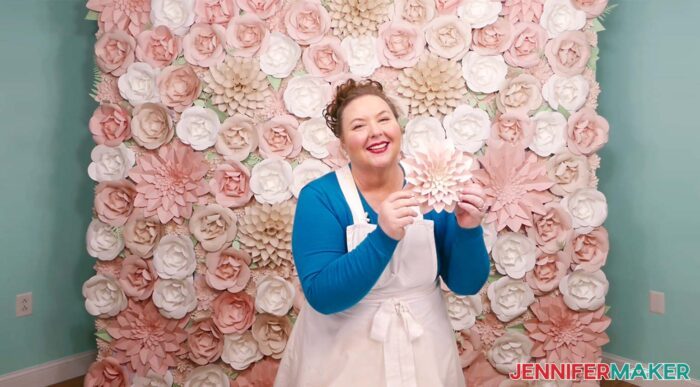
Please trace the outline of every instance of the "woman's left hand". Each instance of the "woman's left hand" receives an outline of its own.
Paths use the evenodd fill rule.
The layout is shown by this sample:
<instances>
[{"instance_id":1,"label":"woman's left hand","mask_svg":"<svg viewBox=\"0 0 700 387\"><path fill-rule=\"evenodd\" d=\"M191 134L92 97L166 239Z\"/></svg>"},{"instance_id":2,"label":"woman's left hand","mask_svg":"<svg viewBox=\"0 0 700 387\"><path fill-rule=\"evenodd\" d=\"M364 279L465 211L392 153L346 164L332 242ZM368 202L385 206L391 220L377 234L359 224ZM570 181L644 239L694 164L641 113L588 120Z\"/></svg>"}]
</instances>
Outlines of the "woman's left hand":
<instances>
[{"instance_id":1,"label":"woman's left hand","mask_svg":"<svg viewBox=\"0 0 700 387\"><path fill-rule=\"evenodd\" d=\"M485 190L478 184L474 183L470 183L462 189L455 212L458 224L463 228L467 229L474 228L480 225L485 214L486 207L485 202Z\"/></svg>"}]
</instances>

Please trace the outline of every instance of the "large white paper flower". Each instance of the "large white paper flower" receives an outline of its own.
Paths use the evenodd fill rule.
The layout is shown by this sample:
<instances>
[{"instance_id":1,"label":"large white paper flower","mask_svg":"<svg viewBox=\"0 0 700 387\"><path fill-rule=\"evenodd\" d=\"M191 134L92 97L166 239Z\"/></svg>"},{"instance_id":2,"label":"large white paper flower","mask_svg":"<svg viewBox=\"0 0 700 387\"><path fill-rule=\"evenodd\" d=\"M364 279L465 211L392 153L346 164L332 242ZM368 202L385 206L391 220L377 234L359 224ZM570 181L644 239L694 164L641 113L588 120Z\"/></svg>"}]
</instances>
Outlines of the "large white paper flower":
<instances>
[{"instance_id":1,"label":"large white paper flower","mask_svg":"<svg viewBox=\"0 0 700 387\"><path fill-rule=\"evenodd\" d=\"M257 284L255 302L256 310L260 313L268 313L278 316L282 316L286 315L293 305L295 294L295 289L293 285L279 276L273 275L265 277Z\"/></svg>"},{"instance_id":2,"label":"large white paper flower","mask_svg":"<svg viewBox=\"0 0 700 387\"><path fill-rule=\"evenodd\" d=\"M518 332L507 331L504 335L496 339L487 353L488 360L497 371L503 374L515 373L518 363L525 363L530 362L533 343L528 336Z\"/></svg>"},{"instance_id":3,"label":"large white paper flower","mask_svg":"<svg viewBox=\"0 0 700 387\"><path fill-rule=\"evenodd\" d=\"M126 178L130 169L134 166L136 161L134 152L123 143L115 147L103 145L98 145L92 150L91 155L92 162L88 168L88 175L94 180L98 182L111 181L116 181Z\"/></svg>"},{"instance_id":4,"label":"large white paper flower","mask_svg":"<svg viewBox=\"0 0 700 387\"><path fill-rule=\"evenodd\" d=\"M590 85L583 75L577 75L570 77L565 77L554 73L544 84L542 90L542 95L549 105L556 110L561 106L572 113L580 109L586 103L589 93Z\"/></svg>"},{"instance_id":5,"label":"large white paper flower","mask_svg":"<svg viewBox=\"0 0 700 387\"><path fill-rule=\"evenodd\" d=\"M151 102L155 103L160 101L159 90L157 84L157 78L160 72L159 70L152 67L147 63L141 62L135 62L130 65L125 73L118 78L118 88L121 96L135 106L144 103Z\"/></svg>"},{"instance_id":6,"label":"large white paper flower","mask_svg":"<svg viewBox=\"0 0 700 387\"><path fill-rule=\"evenodd\" d=\"M437 118L420 116L412 119L406 125L402 141L401 148L402 152L407 156L413 155L415 151L426 147L427 143L431 141L440 141L445 139L445 132L440 122Z\"/></svg>"},{"instance_id":7,"label":"large white paper flower","mask_svg":"<svg viewBox=\"0 0 700 387\"><path fill-rule=\"evenodd\" d=\"M244 370L250 366L250 364L262 359L263 355L259 348L258 344L252 335L251 331L247 330L242 334L228 334L224 335L224 346L221 358L224 362L228 364L234 369L239 371Z\"/></svg>"},{"instance_id":8,"label":"large white paper flower","mask_svg":"<svg viewBox=\"0 0 700 387\"><path fill-rule=\"evenodd\" d=\"M304 75L291 78L285 90L283 97L287 110L296 116L301 118L314 117L321 117L324 109L330 101L332 97L332 92L330 84L321 78L310 75Z\"/></svg>"},{"instance_id":9,"label":"large white paper flower","mask_svg":"<svg viewBox=\"0 0 700 387\"><path fill-rule=\"evenodd\" d=\"M376 49L377 43L377 38L370 35L365 35L357 37L348 36L341 41L341 49L346 59L352 74L362 77L368 77L373 74L376 69L380 67L380 65Z\"/></svg>"},{"instance_id":10,"label":"large white paper flower","mask_svg":"<svg viewBox=\"0 0 700 387\"><path fill-rule=\"evenodd\" d=\"M572 224L575 230L580 234L586 234L604 223L608 212L606 199L603 193L593 188L581 188L569 196L563 198L561 204L572 217Z\"/></svg>"},{"instance_id":11,"label":"large white paper flower","mask_svg":"<svg viewBox=\"0 0 700 387\"><path fill-rule=\"evenodd\" d=\"M311 154L314 158L322 159L329 156L328 144L335 140L335 136L328 126L323 118L317 117L319 118L313 118L303 122L299 125L298 130L302 136L302 147Z\"/></svg>"},{"instance_id":12,"label":"large white paper flower","mask_svg":"<svg viewBox=\"0 0 700 387\"><path fill-rule=\"evenodd\" d=\"M156 281L152 296L154 304L158 307L160 313L164 316L171 319L181 319L188 313L194 310L197 305L197 299L192 276L182 280L172 279L160 279Z\"/></svg>"},{"instance_id":13,"label":"large white paper flower","mask_svg":"<svg viewBox=\"0 0 700 387\"><path fill-rule=\"evenodd\" d=\"M515 279L520 279L524 277L525 273L533 269L535 265L537 252L537 247L534 241L523 234L512 232L505 232L500 234L494 245L491 253L494 260L497 271L502 274L507 275Z\"/></svg>"},{"instance_id":14,"label":"large white paper flower","mask_svg":"<svg viewBox=\"0 0 700 387\"><path fill-rule=\"evenodd\" d=\"M549 0L545 2L542 14L540 17L540 24L547 32L550 39L555 38L565 31L572 30L580 30L585 26L586 20L586 16L585 12L577 9L571 4L571 0Z\"/></svg>"},{"instance_id":15,"label":"large white paper flower","mask_svg":"<svg viewBox=\"0 0 700 387\"><path fill-rule=\"evenodd\" d=\"M443 126L446 132L447 138L452 141L456 148L464 152L474 153L481 149L490 136L491 128L491 122L488 113L480 109L472 107L468 105L460 105L454 111L443 118Z\"/></svg>"},{"instance_id":16,"label":"large white paper flower","mask_svg":"<svg viewBox=\"0 0 700 387\"><path fill-rule=\"evenodd\" d=\"M426 25L424 29L425 39L431 52L446 59L461 59L468 50L471 44L472 35L470 27L454 15L444 15L436 18Z\"/></svg>"},{"instance_id":17,"label":"large white paper flower","mask_svg":"<svg viewBox=\"0 0 700 387\"><path fill-rule=\"evenodd\" d=\"M524 313L527 309L529 305L533 303L535 299L533 291L526 282L505 276L490 284L487 291L488 296L492 310L500 321L509 322Z\"/></svg>"},{"instance_id":18,"label":"large white paper flower","mask_svg":"<svg viewBox=\"0 0 700 387\"><path fill-rule=\"evenodd\" d=\"M230 385L230 381L228 376L220 366L214 364L197 367L192 371L184 382L183 387L201 387L222 386L226 387Z\"/></svg>"},{"instance_id":19,"label":"large white paper flower","mask_svg":"<svg viewBox=\"0 0 700 387\"><path fill-rule=\"evenodd\" d=\"M174 33L178 35L183 35L187 33L190 26L194 23L195 17L195 0L152 0L150 18L153 26L165 25Z\"/></svg>"},{"instance_id":20,"label":"large white paper flower","mask_svg":"<svg viewBox=\"0 0 700 387\"><path fill-rule=\"evenodd\" d=\"M218 134L221 126L217 115L213 110L197 106L192 106L183 111L179 121L176 126L176 133L183 143L188 144L195 150L203 150L216 144Z\"/></svg>"},{"instance_id":21,"label":"large white paper flower","mask_svg":"<svg viewBox=\"0 0 700 387\"><path fill-rule=\"evenodd\" d=\"M500 1L488 0L465 0L463 4L459 7L457 12L461 19L473 28L480 28L493 23L497 20L499 14L502 8L502 5Z\"/></svg>"},{"instance_id":22,"label":"large white paper flower","mask_svg":"<svg viewBox=\"0 0 700 387\"><path fill-rule=\"evenodd\" d=\"M301 56L302 51L300 46L291 38L281 33L275 31L270 34L269 39L263 53L260 57L260 67L262 71L271 76L278 78L285 78L290 75L293 70L296 66Z\"/></svg>"},{"instance_id":23,"label":"large white paper flower","mask_svg":"<svg viewBox=\"0 0 700 387\"><path fill-rule=\"evenodd\" d=\"M128 301L117 279L111 276L96 274L85 282L82 287L82 293L85 300L85 307L88 313L99 318L107 318L115 316L127 307Z\"/></svg>"},{"instance_id":24,"label":"large white paper flower","mask_svg":"<svg viewBox=\"0 0 700 387\"><path fill-rule=\"evenodd\" d=\"M528 147L541 157L548 157L565 149L567 140L566 136L567 122L566 118L560 112L539 112L532 119L534 124L535 130L531 144Z\"/></svg>"},{"instance_id":25,"label":"large white paper flower","mask_svg":"<svg viewBox=\"0 0 700 387\"><path fill-rule=\"evenodd\" d=\"M502 55L495 55L483 56L471 51L467 53L462 61L463 76L467 83L468 88L473 91L483 93L491 93L499 90L505 82L508 67Z\"/></svg>"},{"instance_id":26,"label":"large white paper flower","mask_svg":"<svg viewBox=\"0 0 700 387\"><path fill-rule=\"evenodd\" d=\"M483 311L483 307L480 295L460 296L452 292L448 292L444 296L447 308L448 316L450 320L453 330L459 331L471 328L475 323L477 316L481 315Z\"/></svg>"},{"instance_id":27,"label":"large white paper flower","mask_svg":"<svg viewBox=\"0 0 700 387\"><path fill-rule=\"evenodd\" d=\"M97 219L93 219L88 228L86 235L86 245L88 253L93 257L103 261L110 261L117 257L124 247L124 241L120 231L116 228L110 225L104 223Z\"/></svg>"},{"instance_id":28,"label":"large white paper flower","mask_svg":"<svg viewBox=\"0 0 700 387\"><path fill-rule=\"evenodd\" d=\"M163 237L160 241L154 252L153 260L154 268L159 277L163 279L184 279L190 276L194 273L196 266L196 260L193 243L190 238L184 235L169 234Z\"/></svg>"},{"instance_id":29,"label":"large white paper flower","mask_svg":"<svg viewBox=\"0 0 700 387\"><path fill-rule=\"evenodd\" d=\"M605 297L609 288L609 283L603 271L599 270L593 272L589 272L579 269L563 277L559 284L559 289L567 306L574 310L587 310L592 311L596 310L605 304Z\"/></svg>"},{"instance_id":30,"label":"large white paper flower","mask_svg":"<svg viewBox=\"0 0 700 387\"><path fill-rule=\"evenodd\" d=\"M300 192L303 187L310 182L330 172L332 170L327 165L320 161L315 159L307 159L299 165L293 170L293 179L292 192L294 196L298 198Z\"/></svg>"},{"instance_id":31,"label":"large white paper flower","mask_svg":"<svg viewBox=\"0 0 700 387\"><path fill-rule=\"evenodd\" d=\"M169 370L164 375L160 375L153 371L154 370L149 370L146 376L134 375L131 387L171 387L174 379L172 374Z\"/></svg>"},{"instance_id":32,"label":"large white paper flower","mask_svg":"<svg viewBox=\"0 0 700 387\"><path fill-rule=\"evenodd\" d=\"M255 165L252 170L250 182L250 186L258 202L268 204L277 204L289 199L292 195L291 189L293 181L293 173L291 165L284 160L278 157L270 157Z\"/></svg>"}]
</instances>

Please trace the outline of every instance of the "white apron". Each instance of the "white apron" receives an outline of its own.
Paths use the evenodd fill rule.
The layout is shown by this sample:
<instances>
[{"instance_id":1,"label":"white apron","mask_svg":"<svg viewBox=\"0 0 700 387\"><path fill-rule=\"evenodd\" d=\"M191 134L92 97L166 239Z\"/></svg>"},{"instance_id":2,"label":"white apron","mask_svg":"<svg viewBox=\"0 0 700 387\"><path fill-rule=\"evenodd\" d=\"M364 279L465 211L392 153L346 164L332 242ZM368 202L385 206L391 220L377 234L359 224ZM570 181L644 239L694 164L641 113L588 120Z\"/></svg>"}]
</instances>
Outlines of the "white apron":
<instances>
[{"instance_id":1,"label":"white apron","mask_svg":"<svg viewBox=\"0 0 700 387\"><path fill-rule=\"evenodd\" d=\"M295 323L281 362L274 387L464 387L465 383L458 357L455 339L437 280L437 260L432 222L421 217L407 228L405 237L399 242L391 259L375 286L358 304L341 312L328 315L321 314L305 302ZM369 224L349 168L345 167L336 172L341 189L352 212L354 224L346 228L348 252L354 249L377 225Z\"/></svg>"}]
</instances>

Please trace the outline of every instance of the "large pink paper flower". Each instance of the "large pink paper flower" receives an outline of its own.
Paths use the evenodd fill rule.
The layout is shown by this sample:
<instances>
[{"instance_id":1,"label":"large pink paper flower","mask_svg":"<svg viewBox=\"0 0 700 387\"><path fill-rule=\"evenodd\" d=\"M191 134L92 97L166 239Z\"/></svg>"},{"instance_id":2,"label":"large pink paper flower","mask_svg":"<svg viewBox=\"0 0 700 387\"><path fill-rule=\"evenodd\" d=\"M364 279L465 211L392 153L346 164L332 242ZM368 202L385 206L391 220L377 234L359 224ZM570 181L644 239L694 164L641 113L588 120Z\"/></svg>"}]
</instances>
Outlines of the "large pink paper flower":
<instances>
[{"instance_id":1,"label":"large pink paper flower","mask_svg":"<svg viewBox=\"0 0 700 387\"><path fill-rule=\"evenodd\" d=\"M582 31L565 31L556 38L548 42L545 49L545 54L551 67L555 74L561 75L567 77L581 74L586 67L591 54L590 46L585 35Z\"/></svg>"},{"instance_id":2,"label":"large pink paper flower","mask_svg":"<svg viewBox=\"0 0 700 387\"><path fill-rule=\"evenodd\" d=\"M87 8L100 13L98 21L99 28L104 31L111 31L115 29L127 31L133 36L137 36L150 21L151 0L89 0L86 5Z\"/></svg>"},{"instance_id":3,"label":"large pink paper flower","mask_svg":"<svg viewBox=\"0 0 700 387\"><path fill-rule=\"evenodd\" d=\"M266 24L263 20L252 14L247 14L234 17L229 23L226 29L226 42L228 46L233 48L232 55L240 57L245 57L249 58L257 54L260 49L265 46L269 36L269 31Z\"/></svg>"},{"instance_id":4,"label":"large pink paper flower","mask_svg":"<svg viewBox=\"0 0 700 387\"><path fill-rule=\"evenodd\" d=\"M571 2L574 7L578 9L583 10L586 14L588 18L594 18L600 15L605 9L608 3L608 0L572 0Z\"/></svg>"},{"instance_id":5,"label":"large pink paper flower","mask_svg":"<svg viewBox=\"0 0 700 387\"><path fill-rule=\"evenodd\" d=\"M143 31L139 34L137 39L136 56L139 60L147 63L157 68L162 68L171 64L175 60L182 50L182 39L179 35L174 35L170 29L164 25L160 25L151 30L147 30Z\"/></svg>"},{"instance_id":6,"label":"large pink paper flower","mask_svg":"<svg viewBox=\"0 0 700 387\"><path fill-rule=\"evenodd\" d=\"M239 9L234 0L196 0L195 6L196 22L201 23L218 24L224 26L235 16L239 15Z\"/></svg>"},{"instance_id":7,"label":"large pink paper flower","mask_svg":"<svg viewBox=\"0 0 700 387\"><path fill-rule=\"evenodd\" d=\"M599 150L608 142L609 130L609 124L607 120L601 116L597 114L595 110L588 108L583 108L569 117L568 122L568 137L567 144L572 153L578 154L589 155Z\"/></svg>"},{"instance_id":8,"label":"large pink paper flower","mask_svg":"<svg viewBox=\"0 0 700 387\"><path fill-rule=\"evenodd\" d=\"M564 250L564 254L571 259L572 268L579 268L588 272L594 272L600 269L606 262L609 251L609 238L607 230L602 226L596 228L588 234L575 235Z\"/></svg>"},{"instance_id":9,"label":"large pink paper flower","mask_svg":"<svg viewBox=\"0 0 700 387\"><path fill-rule=\"evenodd\" d=\"M221 332L225 334L232 334L230 333L240 334L249 329L253 324L255 317L254 300L251 296L244 292L234 293L224 292L217 297L212 306L213 310L212 319Z\"/></svg>"},{"instance_id":10,"label":"large pink paper flower","mask_svg":"<svg viewBox=\"0 0 700 387\"><path fill-rule=\"evenodd\" d=\"M96 109L89 121L89 129L92 135L94 141L98 144L114 147L120 144L124 141L132 137L130 126L130 115L125 109L118 105L114 104L103 104Z\"/></svg>"},{"instance_id":11,"label":"large pink paper flower","mask_svg":"<svg viewBox=\"0 0 700 387\"><path fill-rule=\"evenodd\" d=\"M289 115L275 116L270 120L261 124L259 128L259 145L261 155L267 158L274 156L291 159L295 157L300 153L302 145L302 137L297 129L299 124L295 117Z\"/></svg>"},{"instance_id":12,"label":"large pink paper flower","mask_svg":"<svg viewBox=\"0 0 700 387\"><path fill-rule=\"evenodd\" d=\"M404 68L414 66L418 61L425 48L425 40L423 32L417 27L403 20L395 20L379 25L377 51L379 61L382 65L401 69Z\"/></svg>"},{"instance_id":13,"label":"large pink paper flower","mask_svg":"<svg viewBox=\"0 0 700 387\"><path fill-rule=\"evenodd\" d=\"M137 166L130 171L129 177L137 183L136 189L138 193L134 203L136 207L144 207L144 213L146 217L156 215L163 224L173 220L180 225L184 219L191 216L194 204L205 204L207 199L203 196L209 192L208 185L203 179L209 168L202 154L177 141L170 144L159 148L157 153L142 155L137 162Z\"/></svg>"},{"instance_id":14,"label":"large pink paper flower","mask_svg":"<svg viewBox=\"0 0 700 387\"><path fill-rule=\"evenodd\" d=\"M538 23L544 7L544 0L504 0L501 14L506 16L511 22L529 22Z\"/></svg>"},{"instance_id":15,"label":"large pink paper flower","mask_svg":"<svg viewBox=\"0 0 700 387\"><path fill-rule=\"evenodd\" d=\"M95 361L89 368L84 379L84 387L125 387L128 380L128 376L118 360L112 357L107 357L99 361Z\"/></svg>"},{"instance_id":16,"label":"large pink paper flower","mask_svg":"<svg viewBox=\"0 0 700 387\"><path fill-rule=\"evenodd\" d=\"M201 92L202 88L201 80L197 76L193 68L187 64L180 66L169 66L164 68L157 80L161 99L164 105L178 112L182 112L184 109L188 108Z\"/></svg>"},{"instance_id":17,"label":"large pink paper flower","mask_svg":"<svg viewBox=\"0 0 700 387\"><path fill-rule=\"evenodd\" d=\"M325 37L321 40L303 50L302 61L307 71L312 75L321 77L330 82L337 79L348 71L348 66L345 58L341 50L340 41L337 37Z\"/></svg>"},{"instance_id":18,"label":"large pink paper flower","mask_svg":"<svg viewBox=\"0 0 700 387\"><path fill-rule=\"evenodd\" d=\"M540 252L536 260L535 266L532 271L525 274L526 281L536 295L542 295L550 292L555 289L557 289L562 278L568 273L569 261L563 252L559 252L551 254Z\"/></svg>"},{"instance_id":19,"label":"large pink paper flower","mask_svg":"<svg viewBox=\"0 0 700 387\"><path fill-rule=\"evenodd\" d=\"M145 260L133 255L128 255L122 263L122 267L119 276L119 282L126 295L137 300L146 300L151 296L157 277L153 264L153 260Z\"/></svg>"},{"instance_id":20,"label":"large pink paper flower","mask_svg":"<svg viewBox=\"0 0 700 387\"><path fill-rule=\"evenodd\" d=\"M565 305L561 296L546 296L538 299L530 307L535 317L525 322L524 325L530 337L535 344L530 354L536 358L545 357L547 362L561 363L586 362L600 362L602 353L601 346L609 342L608 335L604 332L612 320L604 314L604 306L593 312L576 312L570 309Z\"/></svg>"},{"instance_id":21,"label":"large pink paper flower","mask_svg":"<svg viewBox=\"0 0 700 387\"><path fill-rule=\"evenodd\" d=\"M504 52L511 46L513 39L513 24L508 20L504 18L498 18L495 22L482 28L472 30L472 42L471 49L481 55L497 55Z\"/></svg>"},{"instance_id":22,"label":"large pink paper flower","mask_svg":"<svg viewBox=\"0 0 700 387\"><path fill-rule=\"evenodd\" d=\"M243 291L251 278L251 271L249 267L251 263L252 259L248 253L233 248L229 248L218 252L211 252L206 254L206 281L209 286L218 290L227 290L232 293Z\"/></svg>"},{"instance_id":23,"label":"large pink paper flower","mask_svg":"<svg viewBox=\"0 0 700 387\"><path fill-rule=\"evenodd\" d=\"M189 31L183 38L183 44L184 58L190 63L202 67L211 67L221 63L224 59L225 54L224 47L226 38L225 35L225 28L217 24L197 23L192 25Z\"/></svg>"},{"instance_id":24,"label":"large pink paper flower","mask_svg":"<svg viewBox=\"0 0 700 387\"><path fill-rule=\"evenodd\" d=\"M124 180L103 182L97 185L95 192L94 206L98 217L101 221L112 226L121 226L125 224L133 210L137 188L129 180L123 179Z\"/></svg>"},{"instance_id":25,"label":"large pink paper flower","mask_svg":"<svg viewBox=\"0 0 700 387\"><path fill-rule=\"evenodd\" d=\"M318 0L305 0L292 3L290 7L286 12L284 20L288 35L300 45L308 45L316 43L321 40L330 28L331 21L328 12Z\"/></svg>"},{"instance_id":26,"label":"large pink paper flower","mask_svg":"<svg viewBox=\"0 0 700 387\"><path fill-rule=\"evenodd\" d=\"M238 161L233 160L229 160L218 165L209 183L210 191L215 197L217 202L223 206L236 208L244 206L249 202L252 197L253 193L250 188L250 172L247 167Z\"/></svg>"},{"instance_id":27,"label":"large pink paper flower","mask_svg":"<svg viewBox=\"0 0 700 387\"><path fill-rule=\"evenodd\" d=\"M160 314L152 301L140 302L130 301L128 308L118 315L107 328L107 332L113 338L112 347L115 353L115 358L121 363L129 363L133 371L140 375L145 376L150 369L159 374L164 375L169 367L175 367L177 363L176 356L183 352L182 344L187 338L187 334L184 329L188 321L188 317L181 319L167 319Z\"/></svg>"},{"instance_id":28,"label":"large pink paper flower","mask_svg":"<svg viewBox=\"0 0 700 387\"><path fill-rule=\"evenodd\" d=\"M188 330L189 335L187 339L187 343L190 350L189 355L190 360L199 365L206 365L215 361L221 356L223 350L224 340L224 336L215 325L211 319L205 319L195 323Z\"/></svg>"},{"instance_id":29,"label":"large pink paper flower","mask_svg":"<svg viewBox=\"0 0 700 387\"><path fill-rule=\"evenodd\" d=\"M491 136L488 141L489 147L498 146L504 144L516 146L524 149L531 143L534 133L534 123L528 116L525 111L520 110L516 110L499 115L493 122L491 132ZM503 97L508 91L507 89L499 93L499 97ZM536 90L529 90L530 94L538 93L540 91ZM528 95L528 90L523 90L522 95ZM526 106L521 109L527 109Z\"/></svg>"},{"instance_id":30,"label":"large pink paper flower","mask_svg":"<svg viewBox=\"0 0 700 387\"><path fill-rule=\"evenodd\" d=\"M240 7L245 13L249 13L254 14L262 19L267 19L271 17L277 13L283 6L283 2L280 0L238 0L237 2Z\"/></svg>"},{"instance_id":31,"label":"large pink paper flower","mask_svg":"<svg viewBox=\"0 0 700 387\"><path fill-rule=\"evenodd\" d=\"M544 251L548 253L553 253L563 249L571 237L573 232L572 219L568 212L558 203L550 202L545 205L546 214L541 215L537 214L533 215L534 227L528 228L528 236L536 241L539 247Z\"/></svg>"},{"instance_id":32,"label":"large pink paper flower","mask_svg":"<svg viewBox=\"0 0 700 387\"><path fill-rule=\"evenodd\" d=\"M547 39L547 32L538 24L530 22L523 22L515 24L513 33L514 37L512 44L508 50L504 54L504 58L506 62L512 66L518 67L529 68L533 67L539 63L541 54L544 50Z\"/></svg>"},{"instance_id":33,"label":"large pink paper flower","mask_svg":"<svg viewBox=\"0 0 700 387\"><path fill-rule=\"evenodd\" d=\"M250 368L244 371L231 383L231 387L267 387L273 385L279 366L280 361L269 358L266 358L257 362Z\"/></svg>"},{"instance_id":34,"label":"large pink paper flower","mask_svg":"<svg viewBox=\"0 0 700 387\"><path fill-rule=\"evenodd\" d=\"M134 38L125 32L120 30L113 31L104 33L96 42L94 48L96 65L104 72L115 76L119 76L125 73L130 64L134 63L136 42Z\"/></svg>"},{"instance_id":35,"label":"large pink paper flower","mask_svg":"<svg viewBox=\"0 0 700 387\"><path fill-rule=\"evenodd\" d=\"M506 227L516 232L524 225L533 227L533 213L542 215L546 213L545 204L553 200L553 196L545 191L554 184L547 176L546 165L544 161L539 161L534 153L526 151L520 147L504 144L499 147L489 147L485 155L479 159L483 169L473 171L474 178L485 187L486 201L489 211L485 218L486 223L496 222L498 232Z\"/></svg>"}]
</instances>

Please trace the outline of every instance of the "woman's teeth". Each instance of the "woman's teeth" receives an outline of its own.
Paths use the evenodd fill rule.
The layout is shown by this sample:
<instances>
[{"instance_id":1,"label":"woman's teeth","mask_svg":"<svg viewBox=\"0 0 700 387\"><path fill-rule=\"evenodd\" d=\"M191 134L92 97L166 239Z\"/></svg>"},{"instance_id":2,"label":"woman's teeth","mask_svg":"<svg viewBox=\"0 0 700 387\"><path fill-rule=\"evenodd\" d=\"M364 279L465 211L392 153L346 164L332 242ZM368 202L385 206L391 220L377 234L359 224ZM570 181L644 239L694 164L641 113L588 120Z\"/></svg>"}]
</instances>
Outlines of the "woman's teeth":
<instances>
[{"instance_id":1,"label":"woman's teeth","mask_svg":"<svg viewBox=\"0 0 700 387\"><path fill-rule=\"evenodd\" d=\"M384 142L379 144L373 145L367 148L370 152L375 153L380 153L386 150L388 146L388 142Z\"/></svg>"}]
</instances>

